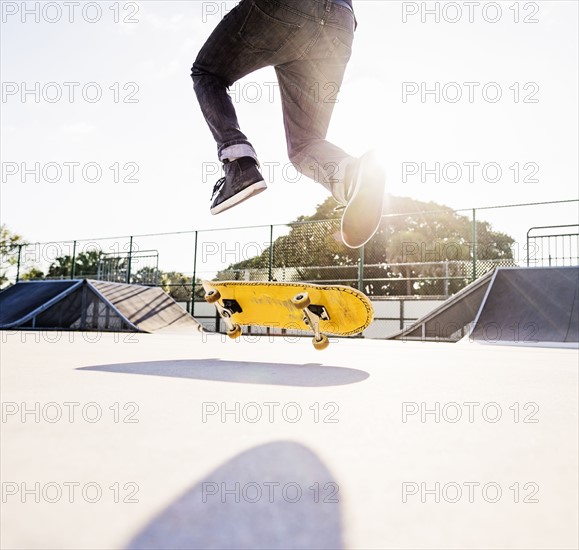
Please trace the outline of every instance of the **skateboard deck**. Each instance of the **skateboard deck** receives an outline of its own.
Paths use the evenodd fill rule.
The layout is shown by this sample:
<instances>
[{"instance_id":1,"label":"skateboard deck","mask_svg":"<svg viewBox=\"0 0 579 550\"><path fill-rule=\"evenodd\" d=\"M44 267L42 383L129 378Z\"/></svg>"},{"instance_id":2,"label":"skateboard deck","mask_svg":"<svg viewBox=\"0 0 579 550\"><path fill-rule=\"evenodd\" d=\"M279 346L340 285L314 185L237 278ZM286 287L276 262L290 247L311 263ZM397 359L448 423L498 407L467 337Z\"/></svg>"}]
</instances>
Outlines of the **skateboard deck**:
<instances>
[{"instance_id":1,"label":"skateboard deck","mask_svg":"<svg viewBox=\"0 0 579 550\"><path fill-rule=\"evenodd\" d=\"M350 287L338 285L319 285L303 283L222 281L202 281L207 301L215 305L221 317L227 323L227 334L234 339L241 334L241 325L250 325L285 329L310 331L314 333L314 348L323 350L329 343L326 334L342 336L351 336L361 333L373 320L373 306L364 294Z\"/></svg>"}]
</instances>

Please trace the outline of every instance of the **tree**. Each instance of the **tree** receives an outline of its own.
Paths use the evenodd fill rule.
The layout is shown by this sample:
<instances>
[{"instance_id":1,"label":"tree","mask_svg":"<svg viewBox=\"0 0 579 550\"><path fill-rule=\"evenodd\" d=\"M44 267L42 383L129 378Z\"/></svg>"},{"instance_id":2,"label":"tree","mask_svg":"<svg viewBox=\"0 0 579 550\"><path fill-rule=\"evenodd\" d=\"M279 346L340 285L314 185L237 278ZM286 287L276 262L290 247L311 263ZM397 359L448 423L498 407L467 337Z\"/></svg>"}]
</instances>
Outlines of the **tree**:
<instances>
[{"instance_id":1,"label":"tree","mask_svg":"<svg viewBox=\"0 0 579 550\"><path fill-rule=\"evenodd\" d=\"M160 279L161 286L164 291L176 301L181 302L187 302L191 301L192 291L192 278L181 273L172 271L174 272L161 272Z\"/></svg>"},{"instance_id":2,"label":"tree","mask_svg":"<svg viewBox=\"0 0 579 550\"><path fill-rule=\"evenodd\" d=\"M9 230L5 224L1 224L0 227L0 255L1 259L0 276L0 287L3 287L9 280L7 276L8 271L11 266L17 265L18 261L18 251L19 247L25 244L23 238L19 235Z\"/></svg>"},{"instance_id":3,"label":"tree","mask_svg":"<svg viewBox=\"0 0 579 550\"><path fill-rule=\"evenodd\" d=\"M40 270L36 268L32 267L27 271L23 274L20 277L21 280L40 280L44 279L44 273Z\"/></svg>"},{"instance_id":4,"label":"tree","mask_svg":"<svg viewBox=\"0 0 579 550\"><path fill-rule=\"evenodd\" d=\"M388 214L384 216L376 234L364 248L364 291L373 295L427 295L453 293L466 285L472 277L473 242L471 220L446 206L418 201L408 198L388 196L387 207ZM337 203L331 197L320 205L312 216L302 216L292 223L289 233L275 240L272 246L260 255L232 265L217 274L217 279L244 279L248 270L252 280L268 280L270 272L274 280L300 280L332 282L357 281L360 252L343 246L339 236L341 211L336 209ZM478 260L512 260L512 238L504 233L494 231L486 221L476 221L476 255Z\"/></svg>"},{"instance_id":5,"label":"tree","mask_svg":"<svg viewBox=\"0 0 579 550\"><path fill-rule=\"evenodd\" d=\"M68 255L67 256L57 257L49 267L47 275L48 278L66 278L70 277L72 270L72 257Z\"/></svg>"},{"instance_id":6,"label":"tree","mask_svg":"<svg viewBox=\"0 0 579 550\"><path fill-rule=\"evenodd\" d=\"M136 272L131 274L131 283L152 286L157 286L162 280L163 272L155 267L146 266L141 268ZM125 269L125 281L126 279L126 267Z\"/></svg>"},{"instance_id":7,"label":"tree","mask_svg":"<svg viewBox=\"0 0 579 550\"><path fill-rule=\"evenodd\" d=\"M75 278L97 276L98 272L103 255L102 251L93 250L80 253L76 255L74 263L75 267L74 274ZM47 275L48 278L67 278L72 276L72 270L73 260L71 256L67 256L57 257L49 267Z\"/></svg>"},{"instance_id":8,"label":"tree","mask_svg":"<svg viewBox=\"0 0 579 550\"><path fill-rule=\"evenodd\" d=\"M260 255L231 265L226 269L218 273L216 279L240 280L245 278L248 269L252 280L268 280L271 264L273 280L321 280L333 280L337 282L350 277L345 275L355 269L358 261L358 252L344 246L339 237L340 229L339 219L342 213L336 210L337 203L331 198L322 203L313 216L301 216L291 223L289 233L276 239L272 247L267 249Z\"/></svg>"},{"instance_id":9,"label":"tree","mask_svg":"<svg viewBox=\"0 0 579 550\"><path fill-rule=\"evenodd\" d=\"M472 222L468 217L454 211L448 207L431 202L427 203L400 197L389 197L388 215L384 217L376 235L367 245L365 251L366 264L371 264L365 271L365 278L369 280L375 278L376 270L381 267L384 280L370 283L367 290L375 295L426 295L454 293L461 289L473 278L472 267L473 252L479 260L512 260L512 246L515 240L503 233L493 231L488 222L476 221L476 251L473 245ZM477 269L476 277L483 273ZM398 264L394 270L393 264Z\"/></svg>"}]
</instances>

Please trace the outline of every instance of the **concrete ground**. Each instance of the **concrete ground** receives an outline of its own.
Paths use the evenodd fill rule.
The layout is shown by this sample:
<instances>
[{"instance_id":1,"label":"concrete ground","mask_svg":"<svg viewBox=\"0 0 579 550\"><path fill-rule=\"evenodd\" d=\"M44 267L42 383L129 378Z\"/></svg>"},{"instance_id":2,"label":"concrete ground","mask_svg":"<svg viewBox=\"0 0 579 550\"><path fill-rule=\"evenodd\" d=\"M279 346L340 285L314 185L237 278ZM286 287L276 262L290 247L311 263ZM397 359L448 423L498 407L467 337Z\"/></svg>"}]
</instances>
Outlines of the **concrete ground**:
<instances>
[{"instance_id":1,"label":"concrete ground","mask_svg":"<svg viewBox=\"0 0 579 550\"><path fill-rule=\"evenodd\" d=\"M505 347L469 343L443 344L338 339L324 352L315 351L308 340L287 341L282 338L223 340L217 335L187 334L120 334L3 332L1 354L1 466L2 488L1 547L7 549L238 548L346 548L350 549L431 548L578 548L578 522L577 349Z\"/></svg>"}]
</instances>

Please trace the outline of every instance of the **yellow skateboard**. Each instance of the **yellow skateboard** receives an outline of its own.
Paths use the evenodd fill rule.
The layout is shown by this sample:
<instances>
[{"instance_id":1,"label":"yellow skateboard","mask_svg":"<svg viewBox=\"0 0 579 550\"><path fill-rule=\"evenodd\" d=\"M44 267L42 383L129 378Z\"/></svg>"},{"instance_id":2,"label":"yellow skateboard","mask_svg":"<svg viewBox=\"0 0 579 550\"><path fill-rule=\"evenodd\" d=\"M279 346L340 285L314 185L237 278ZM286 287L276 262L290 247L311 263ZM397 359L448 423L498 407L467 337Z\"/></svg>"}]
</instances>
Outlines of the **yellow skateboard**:
<instances>
[{"instance_id":1,"label":"yellow skateboard","mask_svg":"<svg viewBox=\"0 0 579 550\"><path fill-rule=\"evenodd\" d=\"M219 314L226 324L228 336L236 339L241 333L241 325L252 325L297 330L310 330L314 332L313 346L320 351L329 345L328 335L349 336L361 333L373 320L373 308L368 298L362 293L350 287L335 285L326 286L302 283L220 281L203 281L206 301L215 305Z\"/></svg>"}]
</instances>

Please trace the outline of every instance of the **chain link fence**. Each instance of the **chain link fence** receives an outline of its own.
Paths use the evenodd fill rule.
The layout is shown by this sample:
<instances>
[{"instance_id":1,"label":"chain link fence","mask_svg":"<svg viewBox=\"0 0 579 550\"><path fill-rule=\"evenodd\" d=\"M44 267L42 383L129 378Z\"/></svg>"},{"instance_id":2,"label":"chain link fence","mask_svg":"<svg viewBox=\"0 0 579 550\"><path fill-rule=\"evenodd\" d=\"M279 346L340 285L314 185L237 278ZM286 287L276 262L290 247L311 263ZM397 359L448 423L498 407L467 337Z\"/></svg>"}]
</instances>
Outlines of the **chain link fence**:
<instances>
[{"instance_id":1,"label":"chain link fence","mask_svg":"<svg viewBox=\"0 0 579 550\"><path fill-rule=\"evenodd\" d=\"M383 311L381 320L393 330L425 314L441 302L496 266L579 265L578 200L570 200L462 210L404 211L405 202L391 206L394 212L383 217L379 230L366 246L357 250L348 249L340 240L340 222L338 218L306 221L278 225L91 239L44 243L20 243L3 245L0 275L3 287L20 280L92 278L102 280L160 286L193 315L208 316L203 297L202 280L282 281L348 285L363 290L377 305L377 313ZM566 222L564 230L546 229L561 225L562 221ZM537 235L549 235L549 241L537 239ZM555 239L561 234L566 241L560 243Z\"/></svg>"}]
</instances>

